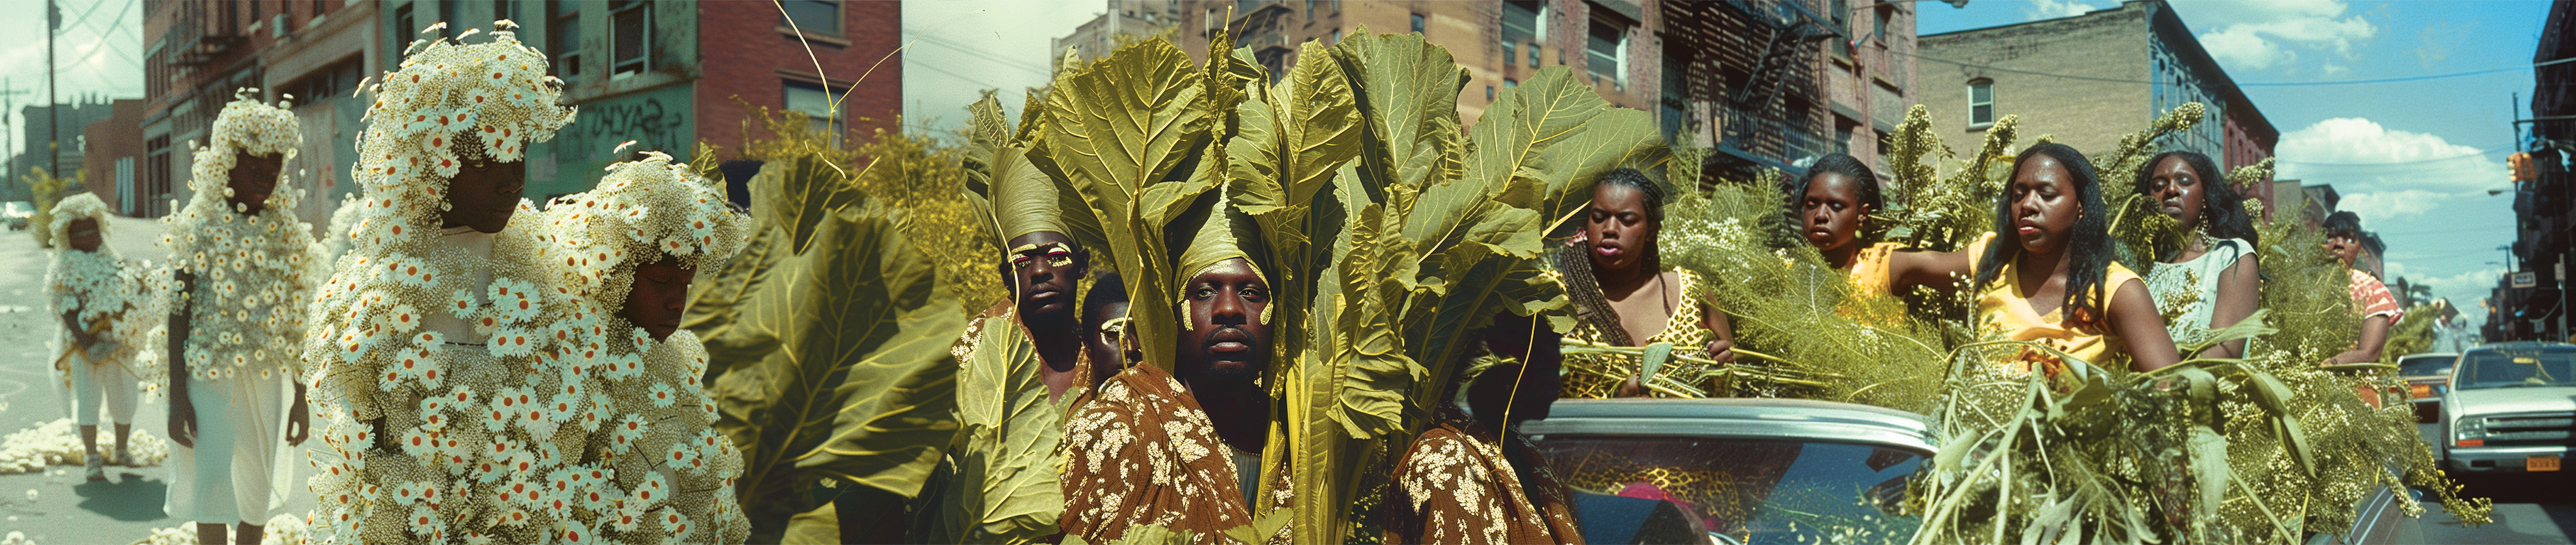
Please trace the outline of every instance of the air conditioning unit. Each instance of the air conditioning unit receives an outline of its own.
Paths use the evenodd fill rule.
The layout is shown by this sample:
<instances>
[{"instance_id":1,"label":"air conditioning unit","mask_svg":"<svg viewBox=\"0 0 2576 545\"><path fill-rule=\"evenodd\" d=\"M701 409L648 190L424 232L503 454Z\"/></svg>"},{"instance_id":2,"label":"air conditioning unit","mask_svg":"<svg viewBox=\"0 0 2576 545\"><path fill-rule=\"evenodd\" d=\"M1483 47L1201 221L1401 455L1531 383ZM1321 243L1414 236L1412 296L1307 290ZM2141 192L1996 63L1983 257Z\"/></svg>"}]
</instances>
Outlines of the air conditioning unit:
<instances>
[{"instance_id":1,"label":"air conditioning unit","mask_svg":"<svg viewBox=\"0 0 2576 545\"><path fill-rule=\"evenodd\" d=\"M271 19L269 27L272 33L272 37L281 38L285 37L287 33L287 14L280 13L276 15Z\"/></svg>"}]
</instances>

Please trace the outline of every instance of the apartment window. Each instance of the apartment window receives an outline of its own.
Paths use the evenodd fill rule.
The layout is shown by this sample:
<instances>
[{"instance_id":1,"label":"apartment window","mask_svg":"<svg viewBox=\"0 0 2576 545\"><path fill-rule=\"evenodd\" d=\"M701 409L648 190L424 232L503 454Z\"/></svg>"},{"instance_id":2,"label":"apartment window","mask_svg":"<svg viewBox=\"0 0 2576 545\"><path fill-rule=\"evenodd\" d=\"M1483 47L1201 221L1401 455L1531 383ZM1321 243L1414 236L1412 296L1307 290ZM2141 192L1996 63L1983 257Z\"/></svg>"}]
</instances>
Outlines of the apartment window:
<instances>
[{"instance_id":1,"label":"apartment window","mask_svg":"<svg viewBox=\"0 0 2576 545\"><path fill-rule=\"evenodd\" d=\"M555 71L557 76L566 78L580 76L583 56L579 53L582 37L579 13L574 2L562 0L549 0L549 35L545 38L549 56L555 60L549 64L550 69Z\"/></svg>"},{"instance_id":2,"label":"apartment window","mask_svg":"<svg viewBox=\"0 0 2576 545\"><path fill-rule=\"evenodd\" d=\"M329 10L329 5L327 0L312 0L312 16L319 17L325 15Z\"/></svg>"},{"instance_id":3,"label":"apartment window","mask_svg":"<svg viewBox=\"0 0 2576 545\"><path fill-rule=\"evenodd\" d=\"M1507 78L1504 82L1504 88L1508 89L1511 88L1516 88L1518 83L1516 79Z\"/></svg>"},{"instance_id":4,"label":"apartment window","mask_svg":"<svg viewBox=\"0 0 2576 545\"><path fill-rule=\"evenodd\" d=\"M1995 121L1994 92L1991 80L1980 78L1969 81L1970 128L1980 128L1992 125Z\"/></svg>"},{"instance_id":5,"label":"apartment window","mask_svg":"<svg viewBox=\"0 0 2576 545\"><path fill-rule=\"evenodd\" d=\"M1627 69L1625 63L1627 55L1628 25L1623 22L1595 16L1591 21L1587 43L1587 70L1597 80L1608 79L1618 88L1625 89Z\"/></svg>"},{"instance_id":6,"label":"apartment window","mask_svg":"<svg viewBox=\"0 0 2576 545\"><path fill-rule=\"evenodd\" d=\"M1544 21L1545 5L1537 0L1507 0L1502 6L1502 46L1504 60L1507 65L1515 60L1515 47L1527 42L1531 67L1537 66L1538 52L1544 40Z\"/></svg>"},{"instance_id":7,"label":"apartment window","mask_svg":"<svg viewBox=\"0 0 2576 545\"><path fill-rule=\"evenodd\" d=\"M457 4L453 2L442 1L436 2L438 20L434 22L448 22L449 26L438 33L439 37L453 36L462 31L455 9Z\"/></svg>"},{"instance_id":8,"label":"apartment window","mask_svg":"<svg viewBox=\"0 0 2576 545\"><path fill-rule=\"evenodd\" d=\"M1493 102L1496 97L1496 88L1491 85L1484 86L1485 96L1485 100L1489 103Z\"/></svg>"},{"instance_id":9,"label":"apartment window","mask_svg":"<svg viewBox=\"0 0 2576 545\"><path fill-rule=\"evenodd\" d=\"M1411 32L1418 33L1424 32L1426 27L1426 19L1424 15L1419 13L1410 14L1410 26Z\"/></svg>"},{"instance_id":10,"label":"apartment window","mask_svg":"<svg viewBox=\"0 0 2576 545\"><path fill-rule=\"evenodd\" d=\"M413 40L418 38L417 32L421 30L420 26L415 24L414 5L406 4L396 8L394 12L394 45L396 50L401 50Z\"/></svg>"},{"instance_id":11,"label":"apartment window","mask_svg":"<svg viewBox=\"0 0 2576 545\"><path fill-rule=\"evenodd\" d=\"M783 25L791 22L795 28L805 32L834 35L841 35L841 2L837 0L788 0L781 3L785 13Z\"/></svg>"},{"instance_id":12,"label":"apartment window","mask_svg":"<svg viewBox=\"0 0 2576 545\"><path fill-rule=\"evenodd\" d=\"M263 18L262 2L254 0L247 3L249 8L249 19L255 23L259 21Z\"/></svg>"},{"instance_id":13,"label":"apartment window","mask_svg":"<svg viewBox=\"0 0 2576 545\"><path fill-rule=\"evenodd\" d=\"M800 81L785 81L783 102L786 109L804 113L809 117L811 127L816 131L831 135L836 146L845 120L837 114L833 101L836 97L831 94L821 85Z\"/></svg>"},{"instance_id":14,"label":"apartment window","mask_svg":"<svg viewBox=\"0 0 2576 545\"><path fill-rule=\"evenodd\" d=\"M1305 17L1310 20L1314 18L1318 1L1319 0L1306 0L1305 5Z\"/></svg>"},{"instance_id":15,"label":"apartment window","mask_svg":"<svg viewBox=\"0 0 2576 545\"><path fill-rule=\"evenodd\" d=\"M1341 0L1330 0L1330 5L1332 12L1337 14L1341 12Z\"/></svg>"},{"instance_id":16,"label":"apartment window","mask_svg":"<svg viewBox=\"0 0 2576 545\"><path fill-rule=\"evenodd\" d=\"M1890 22L1897 14L1895 4L1882 1L1875 9L1873 37L1883 45L1886 41Z\"/></svg>"},{"instance_id":17,"label":"apartment window","mask_svg":"<svg viewBox=\"0 0 2576 545\"><path fill-rule=\"evenodd\" d=\"M649 69L650 31L653 23L651 16L651 2L636 0L612 0L608 6L611 35L611 75L613 79L639 73Z\"/></svg>"},{"instance_id":18,"label":"apartment window","mask_svg":"<svg viewBox=\"0 0 2576 545\"><path fill-rule=\"evenodd\" d=\"M1827 16L1833 28L1842 32L1844 38L1833 40L1832 51L1836 56L1847 59L1851 56L1852 38L1854 34L1851 30L1849 0L1830 0Z\"/></svg>"},{"instance_id":19,"label":"apartment window","mask_svg":"<svg viewBox=\"0 0 2576 545\"><path fill-rule=\"evenodd\" d=\"M160 215L158 208L168 201L170 192L171 156L170 138L166 135L148 139L146 145L147 151L145 164L143 170L144 193L147 197L144 207L154 209L144 213L154 216Z\"/></svg>"}]
</instances>

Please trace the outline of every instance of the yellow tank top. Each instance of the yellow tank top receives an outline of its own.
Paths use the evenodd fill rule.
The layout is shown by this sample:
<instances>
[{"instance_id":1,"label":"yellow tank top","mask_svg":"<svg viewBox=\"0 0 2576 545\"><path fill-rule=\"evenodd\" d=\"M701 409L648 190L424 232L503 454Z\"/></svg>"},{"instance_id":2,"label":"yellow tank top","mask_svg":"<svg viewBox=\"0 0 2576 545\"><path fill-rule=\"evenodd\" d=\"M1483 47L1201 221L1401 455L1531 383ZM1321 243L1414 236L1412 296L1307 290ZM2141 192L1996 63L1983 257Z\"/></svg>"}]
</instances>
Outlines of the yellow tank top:
<instances>
[{"instance_id":1,"label":"yellow tank top","mask_svg":"<svg viewBox=\"0 0 2576 545\"><path fill-rule=\"evenodd\" d=\"M2100 368L2127 370L2129 354L2124 340L2103 326L2099 318L2088 324L2067 324L2064 306L2043 316L2037 313L2015 279L2017 265L2007 262L1999 272L1998 280L1983 291L1978 302L1978 313L1982 322L2000 329L2007 339L2037 343L2074 356ZM2098 307L2107 311L2125 283L2140 279L2134 272L2115 262L2110 264L2103 285L2104 299ZM2028 350L2024 355L2025 363L2051 363L2054 355Z\"/></svg>"}]
</instances>

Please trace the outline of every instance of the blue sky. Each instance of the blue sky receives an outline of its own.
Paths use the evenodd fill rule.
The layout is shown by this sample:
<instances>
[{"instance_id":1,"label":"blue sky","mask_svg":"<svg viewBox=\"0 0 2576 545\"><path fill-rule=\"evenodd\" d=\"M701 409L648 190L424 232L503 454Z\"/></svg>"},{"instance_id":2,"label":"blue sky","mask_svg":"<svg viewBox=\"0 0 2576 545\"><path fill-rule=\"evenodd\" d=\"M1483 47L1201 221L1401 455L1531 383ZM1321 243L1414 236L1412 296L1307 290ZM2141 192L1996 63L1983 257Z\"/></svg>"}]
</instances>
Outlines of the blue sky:
<instances>
[{"instance_id":1,"label":"blue sky","mask_svg":"<svg viewBox=\"0 0 2576 545\"><path fill-rule=\"evenodd\" d=\"M2399 78L2516 68L2499 73L2396 83L2246 87L2245 92L2283 136L2276 151L2281 177L2334 185L2343 197L2340 209L2354 211L2389 244L2387 274L2429 284L2460 307L2471 323L2482 323L2485 313L2478 305L2504 269L2505 252L2494 249L2512 241L2511 195L2487 196L2486 190L2506 188L2505 155L2515 147L2512 120L2527 107L2534 80L2529 67L2549 4L2539 1L2172 0L2177 13L2238 83L2321 82ZM1934 2L1919 3L1919 34L1929 34L2067 16L2118 5L2111 0L1973 0L1964 9Z\"/></svg>"}]
</instances>

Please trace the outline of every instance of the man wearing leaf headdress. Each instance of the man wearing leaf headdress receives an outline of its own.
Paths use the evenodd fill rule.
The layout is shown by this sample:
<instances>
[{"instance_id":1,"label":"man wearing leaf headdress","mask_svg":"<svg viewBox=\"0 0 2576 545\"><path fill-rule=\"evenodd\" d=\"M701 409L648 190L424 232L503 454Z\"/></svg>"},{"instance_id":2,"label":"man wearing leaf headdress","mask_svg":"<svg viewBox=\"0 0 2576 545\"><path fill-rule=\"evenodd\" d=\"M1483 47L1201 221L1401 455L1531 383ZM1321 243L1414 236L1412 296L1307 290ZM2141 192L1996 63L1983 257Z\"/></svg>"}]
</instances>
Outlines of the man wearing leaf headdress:
<instances>
[{"instance_id":1,"label":"man wearing leaf headdress","mask_svg":"<svg viewBox=\"0 0 2576 545\"><path fill-rule=\"evenodd\" d=\"M1004 249L1004 262L993 264L1012 297L975 317L952 349L959 362L957 375L960 428L916 503L919 516L905 541L982 543L1033 540L1055 534L1064 505L1053 470L1063 462L1058 448L1071 402L1122 367L1117 361L1096 362L1086 343L1089 331L1082 314L1089 306L1078 300L1080 284L1088 275L1093 256L1070 235L1075 229L1067 222L1086 221L1079 209L1069 216L1054 182L1031 165L1024 149L1002 144L991 158L989 222ZM843 525L843 541L857 541L876 529ZM843 521L860 522L845 512Z\"/></svg>"},{"instance_id":2,"label":"man wearing leaf headdress","mask_svg":"<svg viewBox=\"0 0 2576 545\"><path fill-rule=\"evenodd\" d=\"M632 367L650 337L637 328L619 331L559 277L565 269L605 269L638 257L614 252L572 252L532 232L533 207L524 201L526 145L549 139L573 118L572 109L557 105L562 83L547 75L544 55L519 43L505 20L480 44L462 41L478 32L412 43L400 68L369 89L375 95L352 174L366 195L350 236L353 244L311 306L315 324L303 352L331 422L321 435L331 449L314 453L318 538L334 542L716 541L735 538L708 529L720 522L656 516L640 522L620 516L653 500L625 495L624 485L644 477L591 457L592 446L611 439L602 426L635 408L621 408L595 376ZM670 253L699 244L696 237L678 232L652 241ZM682 462L696 451L655 453ZM611 345L615 337L649 338Z\"/></svg>"},{"instance_id":3,"label":"man wearing leaf headdress","mask_svg":"<svg viewBox=\"0 0 2576 545\"><path fill-rule=\"evenodd\" d=\"M216 117L206 146L195 149L190 186L196 192L186 207L166 219L163 241L173 259L175 288L167 330L170 439L183 450L173 454L173 483L166 500L169 514L196 522L201 543L222 543L228 525L237 524L240 541L256 544L272 511L284 508L282 450L307 438L309 421L303 376L306 369L296 361L298 343L307 336L305 316L266 309L309 301L313 290L310 226L293 215L303 190L276 191L278 183L302 142L295 116L283 106L261 103L254 89L241 89ZM292 406L281 400L292 384Z\"/></svg>"},{"instance_id":4,"label":"man wearing leaf headdress","mask_svg":"<svg viewBox=\"0 0 2576 545\"><path fill-rule=\"evenodd\" d=\"M1172 257L1178 271L1191 271L1180 286L1180 323L1174 370L1168 374L1153 365L1128 367L1082 399L1064 434L1066 465L1062 478L1065 509L1061 524L1065 533L1096 542L1118 539L1143 526L1190 532L1199 544L1232 540L1220 531L1249 524L1253 490L1268 429L1269 395L1260 383L1271 361L1270 283L1255 258L1260 239L1251 217L1226 204L1222 192L1210 192L1167 235L1192 237L1169 246L1182 249Z\"/></svg>"}]
</instances>

